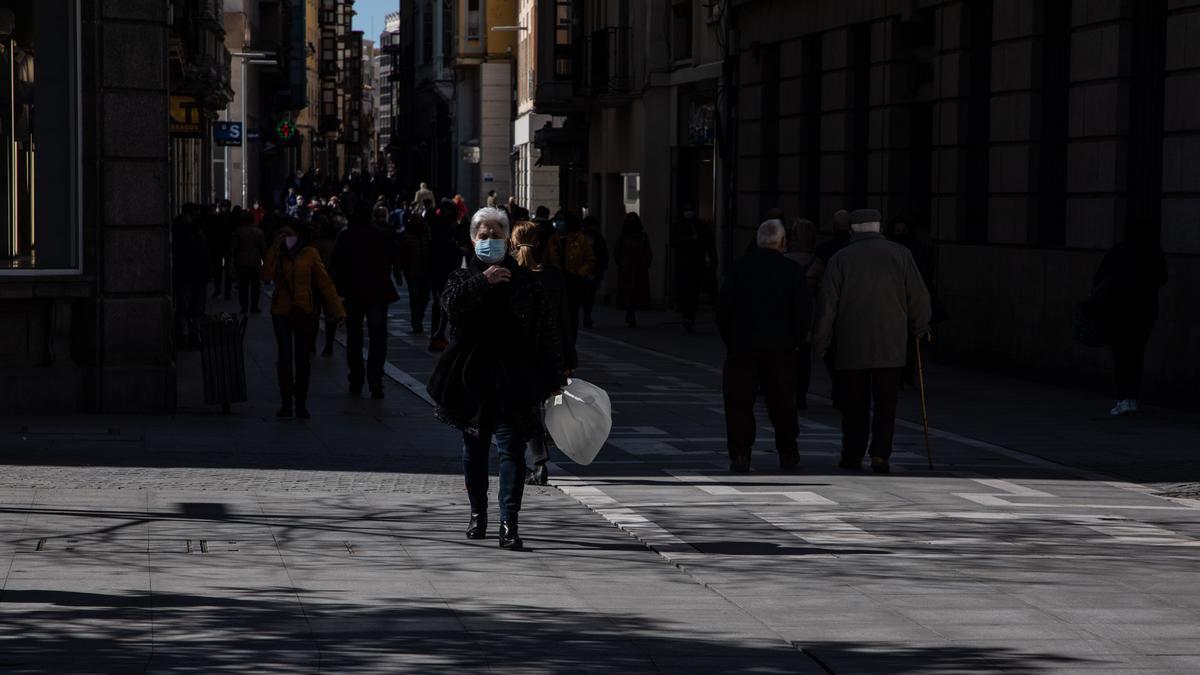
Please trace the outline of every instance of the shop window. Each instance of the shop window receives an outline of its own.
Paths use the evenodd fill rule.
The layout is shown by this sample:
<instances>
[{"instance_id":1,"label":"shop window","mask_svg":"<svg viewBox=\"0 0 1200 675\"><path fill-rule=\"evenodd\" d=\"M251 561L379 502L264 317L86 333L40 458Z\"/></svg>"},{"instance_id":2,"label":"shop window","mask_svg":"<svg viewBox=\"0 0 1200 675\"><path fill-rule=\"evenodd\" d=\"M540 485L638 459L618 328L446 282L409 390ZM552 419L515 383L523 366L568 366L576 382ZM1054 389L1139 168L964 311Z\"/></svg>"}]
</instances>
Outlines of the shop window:
<instances>
[{"instance_id":1,"label":"shop window","mask_svg":"<svg viewBox=\"0 0 1200 675\"><path fill-rule=\"evenodd\" d=\"M79 99L76 79L78 52L78 3L72 0L18 0L0 5L0 240L0 273L59 273L79 271L79 175L77 165L79 122Z\"/></svg>"}]
</instances>

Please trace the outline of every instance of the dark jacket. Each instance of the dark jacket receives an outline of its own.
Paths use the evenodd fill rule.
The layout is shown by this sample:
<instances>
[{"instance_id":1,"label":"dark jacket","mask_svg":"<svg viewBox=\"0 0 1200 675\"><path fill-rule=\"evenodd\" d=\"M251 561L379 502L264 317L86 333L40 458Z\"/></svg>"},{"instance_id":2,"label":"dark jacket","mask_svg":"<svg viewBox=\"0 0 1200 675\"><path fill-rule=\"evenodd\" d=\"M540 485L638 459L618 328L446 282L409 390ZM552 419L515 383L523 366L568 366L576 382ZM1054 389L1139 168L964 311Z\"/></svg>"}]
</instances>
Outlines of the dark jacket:
<instances>
[{"instance_id":1,"label":"dark jacket","mask_svg":"<svg viewBox=\"0 0 1200 675\"><path fill-rule=\"evenodd\" d=\"M430 232L426 223L418 218L411 218L403 233L398 238L399 246L400 264L405 277L413 279L425 279L429 273L432 242Z\"/></svg>"},{"instance_id":2,"label":"dark jacket","mask_svg":"<svg viewBox=\"0 0 1200 675\"><path fill-rule=\"evenodd\" d=\"M671 229L670 246L675 252L675 271L678 283L695 283L711 268L716 268L718 261L715 234L712 228L708 223L695 219L678 221Z\"/></svg>"},{"instance_id":3,"label":"dark jacket","mask_svg":"<svg viewBox=\"0 0 1200 675\"><path fill-rule=\"evenodd\" d=\"M267 249L264 235L260 227L255 225L243 224L234 231L231 241L231 257L236 267L241 268L252 268L256 270L260 268Z\"/></svg>"},{"instance_id":4,"label":"dark jacket","mask_svg":"<svg viewBox=\"0 0 1200 675\"><path fill-rule=\"evenodd\" d=\"M595 270L593 275L598 281L603 279L609 265L609 255L608 246L605 238L601 232L597 229L585 230L585 234L592 247L595 258Z\"/></svg>"},{"instance_id":5,"label":"dark jacket","mask_svg":"<svg viewBox=\"0 0 1200 675\"><path fill-rule=\"evenodd\" d=\"M202 285L211 278L211 270L208 244L203 232L185 217L178 217L173 227L172 238L173 279L176 286Z\"/></svg>"},{"instance_id":6,"label":"dark jacket","mask_svg":"<svg viewBox=\"0 0 1200 675\"><path fill-rule=\"evenodd\" d=\"M536 408L555 390L565 386L563 357L558 328L544 288L533 271L520 266L509 256L501 264L513 274L510 281L491 285L482 274L487 267L472 255L466 267L452 271L440 300L447 311L451 327L451 344L439 359L429 382L428 391L438 405L436 414L442 421L460 428L478 427L483 419L490 421L501 419L517 424L536 425Z\"/></svg>"},{"instance_id":7,"label":"dark jacket","mask_svg":"<svg viewBox=\"0 0 1200 675\"><path fill-rule=\"evenodd\" d=\"M1167 269L1165 257L1159 247L1126 242L1117 245L1105 255L1093 279L1093 297L1100 303L1110 325L1118 331L1126 322L1139 330L1153 326L1159 310L1158 290L1167 283Z\"/></svg>"},{"instance_id":8,"label":"dark jacket","mask_svg":"<svg viewBox=\"0 0 1200 675\"><path fill-rule=\"evenodd\" d=\"M802 269L775 250L758 248L735 262L720 292L717 305L717 320L722 338L730 352L737 353L798 348L806 342L812 309Z\"/></svg>"},{"instance_id":9,"label":"dark jacket","mask_svg":"<svg viewBox=\"0 0 1200 675\"><path fill-rule=\"evenodd\" d=\"M541 269L536 270L536 274L545 291L548 303L553 313L563 352L564 366L565 370L575 370L578 366L575 337L570 329L569 314L567 299L567 281L564 273L559 268L545 264Z\"/></svg>"},{"instance_id":10,"label":"dark jacket","mask_svg":"<svg viewBox=\"0 0 1200 675\"><path fill-rule=\"evenodd\" d=\"M909 249L876 233L856 233L848 245L831 257L822 280L813 343L816 353L823 356L832 343L835 348L837 370L855 370L904 367L909 340L927 331L931 317L930 297Z\"/></svg>"},{"instance_id":11,"label":"dark jacket","mask_svg":"<svg viewBox=\"0 0 1200 675\"><path fill-rule=\"evenodd\" d=\"M362 223L350 227L340 233L332 255L332 276L339 295L352 304L363 306L385 305L395 301L398 296L391 277L399 270L398 246L388 231L368 223Z\"/></svg>"},{"instance_id":12,"label":"dark jacket","mask_svg":"<svg viewBox=\"0 0 1200 675\"><path fill-rule=\"evenodd\" d=\"M616 302L618 307L624 309L647 309L650 304L650 287L649 270L653 261L653 249L646 233L641 230L622 234L614 245L613 258L618 268L618 284Z\"/></svg>"}]
</instances>

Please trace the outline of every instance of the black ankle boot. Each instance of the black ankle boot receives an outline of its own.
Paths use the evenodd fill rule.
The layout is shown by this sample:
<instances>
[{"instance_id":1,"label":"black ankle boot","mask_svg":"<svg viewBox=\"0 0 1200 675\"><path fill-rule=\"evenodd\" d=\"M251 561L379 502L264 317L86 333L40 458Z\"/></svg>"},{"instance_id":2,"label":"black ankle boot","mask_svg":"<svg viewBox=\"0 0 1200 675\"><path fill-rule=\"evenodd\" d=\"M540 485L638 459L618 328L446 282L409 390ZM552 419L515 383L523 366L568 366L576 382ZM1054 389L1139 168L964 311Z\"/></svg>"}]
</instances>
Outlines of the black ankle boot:
<instances>
[{"instance_id":1,"label":"black ankle boot","mask_svg":"<svg viewBox=\"0 0 1200 675\"><path fill-rule=\"evenodd\" d=\"M523 542L518 534L518 524L515 518L502 521L500 529L499 546L504 549L519 550L523 547Z\"/></svg>"},{"instance_id":2,"label":"black ankle boot","mask_svg":"<svg viewBox=\"0 0 1200 675\"><path fill-rule=\"evenodd\" d=\"M472 513L470 517L469 527L466 531L467 538L476 540L485 538L486 534L487 520L486 513Z\"/></svg>"}]
</instances>

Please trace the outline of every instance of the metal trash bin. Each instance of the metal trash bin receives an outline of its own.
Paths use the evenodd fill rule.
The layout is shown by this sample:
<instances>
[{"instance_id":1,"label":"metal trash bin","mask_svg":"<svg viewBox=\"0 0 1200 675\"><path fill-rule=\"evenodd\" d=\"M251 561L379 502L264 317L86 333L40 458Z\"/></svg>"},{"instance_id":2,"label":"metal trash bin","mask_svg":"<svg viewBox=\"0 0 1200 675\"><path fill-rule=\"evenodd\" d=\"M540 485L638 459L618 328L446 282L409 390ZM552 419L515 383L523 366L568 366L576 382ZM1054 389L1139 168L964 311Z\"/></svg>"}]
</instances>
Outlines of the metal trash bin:
<instances>
[{"instance_id":1,"label":"metal trash bin","mask_svg":"<svg viewBox=\"0 0 1200 675\"><path fill-rule=\"evenodd\" d=\"M231 403L247 402L247 390L243 346L247 320L246 316L222 313L217 315L203 317L199 321L203 389L205 403L210 405L221 404L223 413L229 414Z\"/></svg>"}]
</instances>

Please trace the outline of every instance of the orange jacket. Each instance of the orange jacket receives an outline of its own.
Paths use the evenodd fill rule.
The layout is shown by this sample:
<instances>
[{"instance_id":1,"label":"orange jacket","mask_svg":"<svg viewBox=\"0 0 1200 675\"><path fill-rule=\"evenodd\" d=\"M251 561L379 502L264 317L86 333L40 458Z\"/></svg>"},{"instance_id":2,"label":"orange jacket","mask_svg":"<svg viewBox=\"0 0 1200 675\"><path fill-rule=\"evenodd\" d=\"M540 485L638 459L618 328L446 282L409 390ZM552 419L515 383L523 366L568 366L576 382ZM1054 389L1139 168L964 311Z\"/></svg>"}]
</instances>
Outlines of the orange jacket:
<instances>
[{"instance_id":1,"label":"orange jacket","mask_svg":"<svg viewBox=\"0 0 1200 675\"><path fill-rule=\"evenodd\" d=\"M310 245L303 248L294 256L280 255L279 244L275 243L267 251L261 274L262 281L275 283L271 313L275 315L287 315L293 307L298 307L311 314L315 314L314 292L319 291L325 302L325 307L339 318L344 318L346 314L340 298L317 249Z\"/></svg>"}]
</instances>

